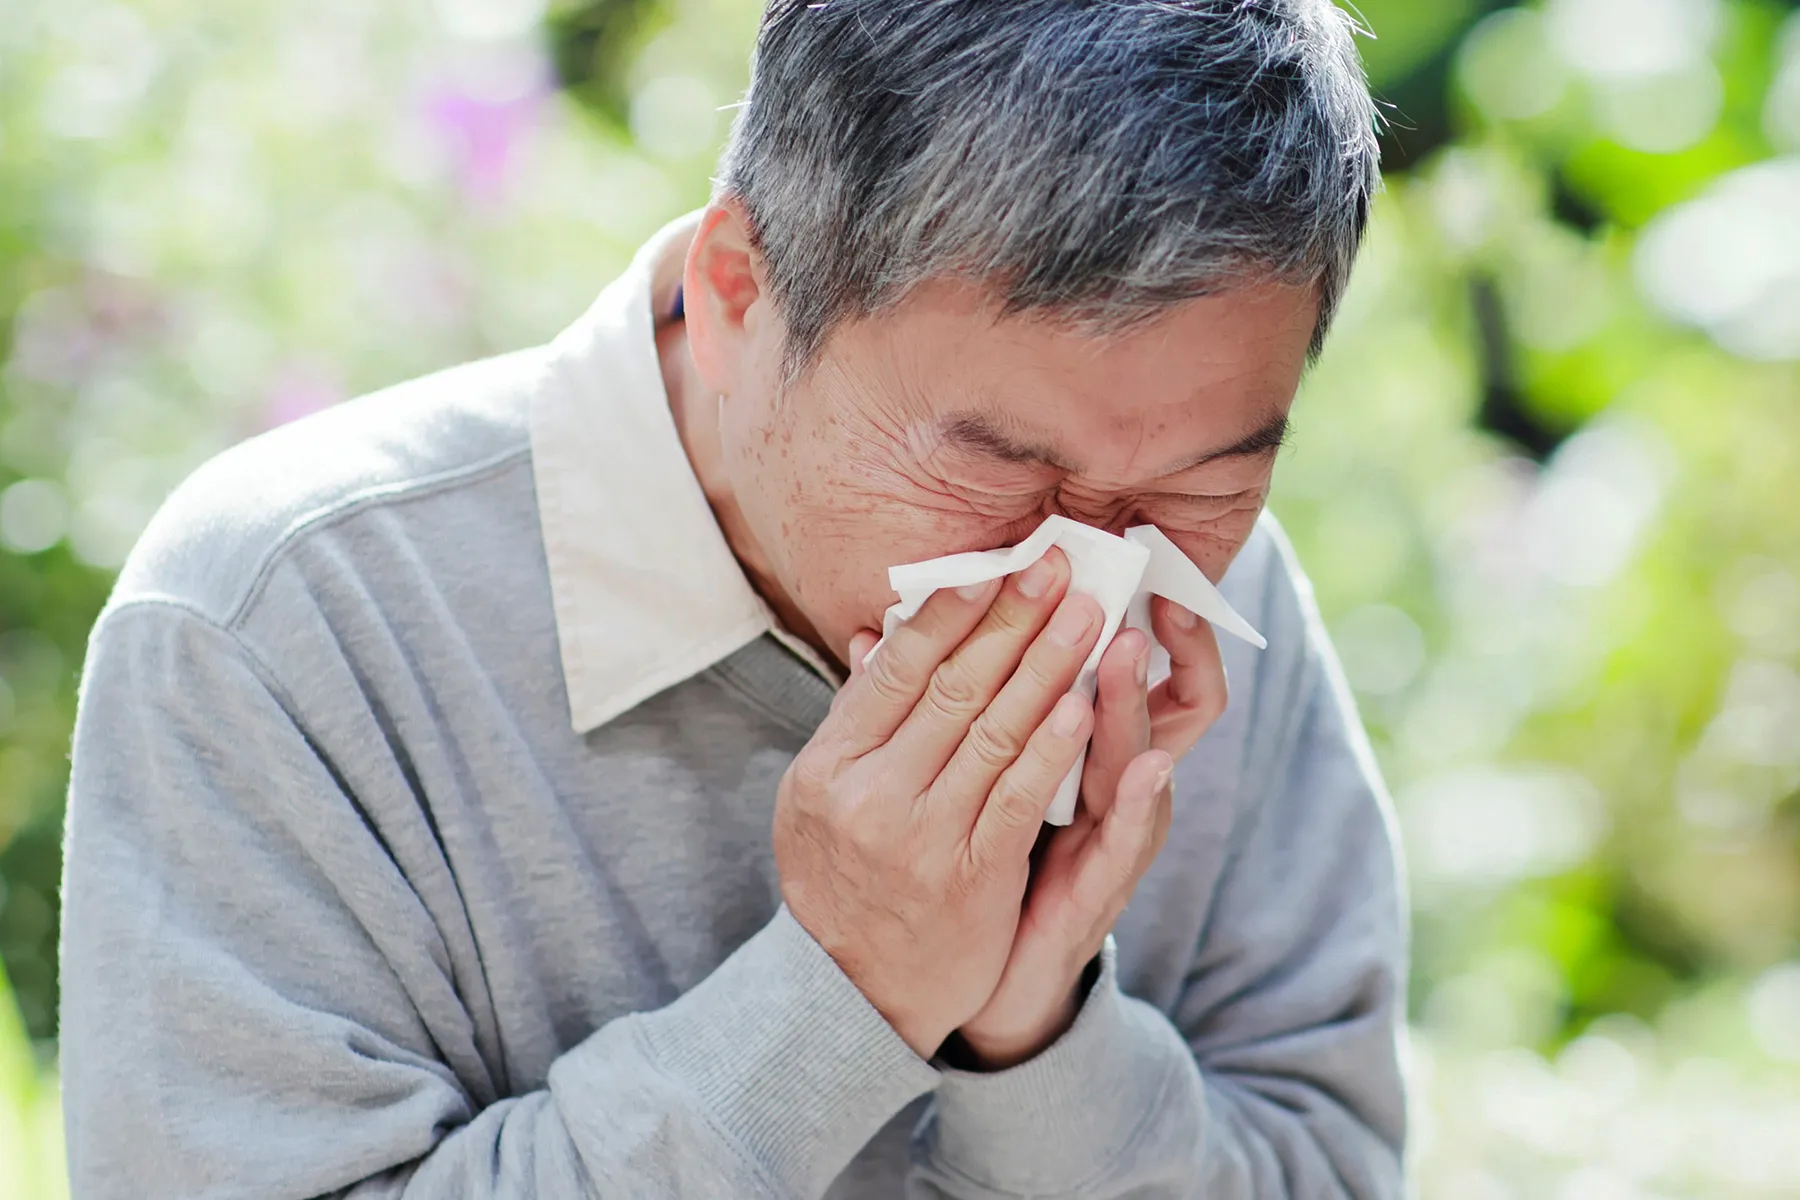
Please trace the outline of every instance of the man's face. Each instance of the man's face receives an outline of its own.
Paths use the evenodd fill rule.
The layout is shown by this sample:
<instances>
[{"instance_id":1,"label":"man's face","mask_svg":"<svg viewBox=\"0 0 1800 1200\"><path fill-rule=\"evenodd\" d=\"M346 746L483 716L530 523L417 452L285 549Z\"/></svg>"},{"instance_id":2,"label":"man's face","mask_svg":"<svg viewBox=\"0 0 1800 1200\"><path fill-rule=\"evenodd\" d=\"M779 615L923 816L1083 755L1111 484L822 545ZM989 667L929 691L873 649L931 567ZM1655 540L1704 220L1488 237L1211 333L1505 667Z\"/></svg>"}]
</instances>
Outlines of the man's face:
<instances>
[{"instance_id":1,"label":"man's face","mask_svg":"<svg viewBox=\"0 0 1800 1200\"><path fill-rule=\"evenodd\" d=\"M997 320L991 298L975 285L947 282L924 285L895 307L834 329L815 363L798 382L784 386L780 369L784 330L768 309L742 323L720 412L721 450L732 490L777 582L840 659L853 633L880 627L882 612L895 598L886 581L887 567L939 555L1011 545L1054 512L1117 533L1137 523L1157 525L1216 582L1246 540L1265 500L1276 454L1319 311L1313 290L1279 285L1248 287L1176 306L1147 325L1099 337L1033 313Z\"/></svg>"}]
</instances>

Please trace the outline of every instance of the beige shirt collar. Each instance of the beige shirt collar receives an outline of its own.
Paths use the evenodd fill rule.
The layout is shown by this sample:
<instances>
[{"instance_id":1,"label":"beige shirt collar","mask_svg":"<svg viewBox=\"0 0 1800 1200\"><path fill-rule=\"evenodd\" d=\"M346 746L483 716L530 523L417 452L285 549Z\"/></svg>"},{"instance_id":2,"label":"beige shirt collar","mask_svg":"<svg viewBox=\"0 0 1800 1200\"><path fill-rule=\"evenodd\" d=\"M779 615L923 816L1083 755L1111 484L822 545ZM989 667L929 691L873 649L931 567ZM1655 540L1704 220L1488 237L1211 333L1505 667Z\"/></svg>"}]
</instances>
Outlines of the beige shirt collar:
<instances>
[{"instance_id":1,"label":"beige shirt collar","mask_svg":"<svg viewBox=\"0 0 1800 1200\"><path fill-rule=\"evenodd\" d=\"M716 663L767 632L836 686L840 676L808 646L787 633L751 585L729 547L687 458L669 406L655 345L656 315L670 313L699 214L689 214L658 231L582 317L555 340L532 400L530 428L535 483L573 729L583 734Z\"/></svg>"}]
</instances>

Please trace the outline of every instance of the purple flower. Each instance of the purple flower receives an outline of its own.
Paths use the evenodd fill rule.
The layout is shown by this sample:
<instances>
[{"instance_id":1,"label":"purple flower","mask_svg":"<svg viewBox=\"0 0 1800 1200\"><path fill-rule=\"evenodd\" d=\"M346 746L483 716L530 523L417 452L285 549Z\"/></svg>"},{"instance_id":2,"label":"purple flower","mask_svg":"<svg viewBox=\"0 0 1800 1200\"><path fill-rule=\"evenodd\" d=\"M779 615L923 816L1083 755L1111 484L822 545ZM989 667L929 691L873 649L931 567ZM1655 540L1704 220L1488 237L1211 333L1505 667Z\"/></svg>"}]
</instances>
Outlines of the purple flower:
<instances>
[{"instance_id":1,"label":"purple flower","mask_svg":"<svg viewBox=\"0 0 1800 1200\"><path fill-rule=\"evenodd\" d=\"M426 112L433 127L445 138L455 161L460 186L469 200L484 206L500 203L518 154L534 128L549 88L540 62L526 73L508 67L504 79L447 82L434 90L426 103Z\"/></svg>"}]
</instances>

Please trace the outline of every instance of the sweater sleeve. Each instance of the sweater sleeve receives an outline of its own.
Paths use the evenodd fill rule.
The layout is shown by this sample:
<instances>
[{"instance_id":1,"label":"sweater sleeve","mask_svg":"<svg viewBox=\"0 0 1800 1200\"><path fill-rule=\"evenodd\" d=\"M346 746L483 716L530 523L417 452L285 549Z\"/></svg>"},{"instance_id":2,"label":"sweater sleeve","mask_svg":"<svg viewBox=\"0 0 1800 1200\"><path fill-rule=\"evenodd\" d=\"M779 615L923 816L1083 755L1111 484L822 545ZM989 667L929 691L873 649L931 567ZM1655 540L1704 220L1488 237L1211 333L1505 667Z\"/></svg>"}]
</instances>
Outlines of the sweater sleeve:
<instances>
[{"instance_id":1,"label":"sweater sleeve","mask_svg":"<svg viewBox=\"0 0 1800 1200\"><path fill-rule=\"evenodd\" d=\"M416 1198L817 1196L883 1123L936 1082L936 1073L912 1052L785 909L700 984L666 1007L612 1020L556 1060L542 1089L518 1096L483 1095L445 1060L388 956L431 939L423 908L369 822L293 718L266 671L229 632L170 602L138 601L108 613L94 635L84 680L74 748L64 883L62 1070L72 1194L90 1198L379 1196Z\"/></svg>"},{"instance_id":2,"label":"sweater sleeve","mask_svg":"<svg viewBox=\"0 0 1800 1200\"><path fill-rule=\"evenodd\" d=\"M1110 938L1098 978L1072 1028L1043 1054L1007 1071L984 1075L947 1070L917 1138L909 1195L979 1200L1019 1197L1257 1200L1381 1200L1400 1196L1405 1107L1399 1060L1406 959L1404 904L1388 805L1361 727L1303 577L1278 538L1262 620L1272 642L1250 690L1253 719L1229 857L1219 877L1205 928L1171 1012L1121 992ZM1197 794L1177 773L1177 804Z\"/></svg>"}]
</instances>

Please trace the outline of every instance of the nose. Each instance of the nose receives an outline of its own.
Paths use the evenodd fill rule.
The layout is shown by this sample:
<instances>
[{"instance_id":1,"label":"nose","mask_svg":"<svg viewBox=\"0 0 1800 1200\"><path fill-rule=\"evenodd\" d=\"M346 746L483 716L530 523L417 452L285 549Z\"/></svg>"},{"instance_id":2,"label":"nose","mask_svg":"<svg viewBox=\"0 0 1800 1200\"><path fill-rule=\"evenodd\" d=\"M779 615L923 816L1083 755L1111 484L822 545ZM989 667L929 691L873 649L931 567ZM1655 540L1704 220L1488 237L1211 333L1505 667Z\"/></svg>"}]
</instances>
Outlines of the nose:
<instances>
[{"instance_id":1,"label":"nose","mask_svg":"<svg viewBox=\"0 0 1800 1200\"><path fill-rule=\"evenodd\" d=\"M1131 525L1134 508L1129 498L1078 495L1065 487L1047 495L1044 507L1044 515L1060 515L1119 536Z\"/></svg>"}]
</instances>

